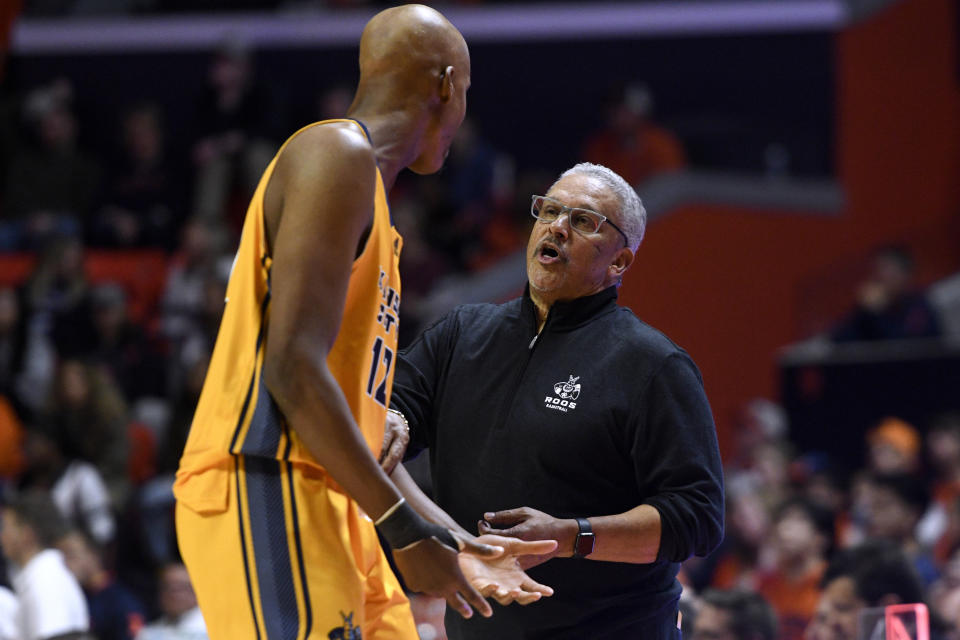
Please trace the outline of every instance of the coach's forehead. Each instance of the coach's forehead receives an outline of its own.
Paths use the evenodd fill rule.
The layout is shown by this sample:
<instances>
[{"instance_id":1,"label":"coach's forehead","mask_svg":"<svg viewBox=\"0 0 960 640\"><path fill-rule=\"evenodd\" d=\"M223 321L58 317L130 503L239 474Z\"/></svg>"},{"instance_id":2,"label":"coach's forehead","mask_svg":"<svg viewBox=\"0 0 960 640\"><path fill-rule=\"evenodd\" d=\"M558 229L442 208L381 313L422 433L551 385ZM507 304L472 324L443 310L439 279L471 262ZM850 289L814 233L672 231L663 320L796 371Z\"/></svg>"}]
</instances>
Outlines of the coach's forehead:
<instances>
[{"instance_id":1,"label":"coach's forehead","mask_svg":"<svg viewBox=\"0 0 960 640\"><path fill-rule=\"evenodd\" d=\"M590 209L606 216L616 221L619 208L618 199L611 189L599 178L581 173L574 173L561 178L555 183L546 195L559 201L568 206Z\"/></svg>"}]
</instances>

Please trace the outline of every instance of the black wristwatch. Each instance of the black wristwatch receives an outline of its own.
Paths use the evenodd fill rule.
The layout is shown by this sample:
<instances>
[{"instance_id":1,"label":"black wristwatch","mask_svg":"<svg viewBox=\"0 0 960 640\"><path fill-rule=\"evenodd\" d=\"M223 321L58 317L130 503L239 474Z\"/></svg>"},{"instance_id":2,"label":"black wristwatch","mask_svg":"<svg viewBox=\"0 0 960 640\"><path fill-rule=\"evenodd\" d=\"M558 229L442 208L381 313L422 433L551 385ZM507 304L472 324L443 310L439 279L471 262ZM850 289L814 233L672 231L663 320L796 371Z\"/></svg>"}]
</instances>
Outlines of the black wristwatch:
<instances>
[{"instance_id":1,"label":"black wristwatch","mask_svg":"<svg viewBox=\"0 0 960 640\"><path fill-rule=\"evenodd\" d=\"M579 531L576 537L574 545L574 551L573 558L584 558L591 554L594 550L595 542L595 537L590 524L586 518L576 518L579 527Z\"/></svg>"}]
</instances>

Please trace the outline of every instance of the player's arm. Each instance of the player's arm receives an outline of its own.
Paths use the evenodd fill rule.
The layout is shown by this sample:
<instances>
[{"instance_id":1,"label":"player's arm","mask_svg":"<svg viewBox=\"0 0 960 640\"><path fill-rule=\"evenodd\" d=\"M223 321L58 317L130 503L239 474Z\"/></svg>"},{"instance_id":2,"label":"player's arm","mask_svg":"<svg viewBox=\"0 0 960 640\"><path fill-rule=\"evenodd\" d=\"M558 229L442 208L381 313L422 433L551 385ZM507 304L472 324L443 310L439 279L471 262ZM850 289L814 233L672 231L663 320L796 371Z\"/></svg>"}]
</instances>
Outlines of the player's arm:
<instances>
[{"instance_id":1,"label":"player's arm","mask_svg":"<svg viewBox=\"0 0 960 640\"><path fill-rule=\"evenodd\" d=\"M403 464L397 464L390 477L410 505L422 516L430 521L445 527L466 537L472 539L474 536L460 525L424 493L409 474Z\"/></svg>"},{"instance_id":2,"label":"player's arm","mask_svg":"<svg viewBox=\"0 0 960 640\"><path fill-rule=\"evenodd\" d=\"M465 581L457 566L454 550L445 548L439 540L452 540L448 532L420 518L409 508L394 509L402 496L368 449L341 390L327 366L327 356L337 336L356 250L364 231L373 219L376 167L372 149L359 133L342 127L325 126L310 129L292 140L281 156L269 189L279 188L280 216L272 238L271 307L263 379L286 419L316 460L376 522L386 537L398 539L395 558L411 588L443 596L464 615L471 615L464 597L486 616L492 613L487 602Z\"/></svg>"}]
</instances>

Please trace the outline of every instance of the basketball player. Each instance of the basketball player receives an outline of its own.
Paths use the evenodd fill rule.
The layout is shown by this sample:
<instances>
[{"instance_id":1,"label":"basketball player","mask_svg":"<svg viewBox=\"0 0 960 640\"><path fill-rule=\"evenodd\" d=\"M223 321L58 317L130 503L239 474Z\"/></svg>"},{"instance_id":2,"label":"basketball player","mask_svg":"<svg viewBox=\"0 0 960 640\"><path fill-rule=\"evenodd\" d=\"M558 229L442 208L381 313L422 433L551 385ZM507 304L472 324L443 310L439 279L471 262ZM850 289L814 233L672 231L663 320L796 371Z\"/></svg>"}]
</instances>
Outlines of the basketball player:
<instances>
[{"instance_id":1,"label":"basketball player","mask_svg":"<svg viewBox=\"0 0 960 640\"><path fill-rule=\"evenodd\" d=\"M380 549L373 523L393 549L397 565L411 589L441 596L464 616L492 613L490 605L459 570L457 548L501 559L488 574L470 562L471 579L487 595L509 593L524 602L551 592L501 563L515 553L540 553L554 542L521 548L497 537L487 539L503 546L486 545L429 522L412 509L377 464L394 371L400 291L397 263L402 241L391 221L386 195L403 167L422 174L438 171L464 115L471 63L463 37L439 12L416 4L381 11L366 25L360 44L360 82L347 119L316 123L297 132L282 147L265 172L250 204L228 289L222 325L176 481L178 540L212 638L375 638L417 638L409 606Z\"/></svg>"}]
</instances>

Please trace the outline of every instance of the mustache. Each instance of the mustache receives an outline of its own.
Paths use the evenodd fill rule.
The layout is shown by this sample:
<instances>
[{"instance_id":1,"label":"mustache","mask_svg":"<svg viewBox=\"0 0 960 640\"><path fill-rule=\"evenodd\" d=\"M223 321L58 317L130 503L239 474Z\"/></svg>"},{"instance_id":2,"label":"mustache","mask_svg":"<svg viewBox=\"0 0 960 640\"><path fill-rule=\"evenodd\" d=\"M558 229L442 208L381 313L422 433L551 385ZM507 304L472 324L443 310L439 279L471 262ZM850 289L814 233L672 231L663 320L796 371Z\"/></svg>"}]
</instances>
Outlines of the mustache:
<instances>
[{"instance_id":1,"label":"mustache","mask_svg":"<svg viewBox=\"0 0 960 640\"><path fill-rule=\"evenodd\" d=\"M540 255L545 245L549 243L552 248L556 250L559 258L563 260L568 259L562 247L561 242L559 242L555 236L549 235L540 240L537 244L535 250L537 255Z\"/></svg>"}]
</instances>

